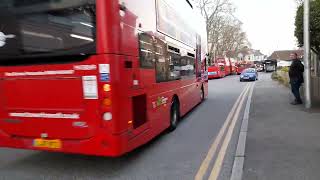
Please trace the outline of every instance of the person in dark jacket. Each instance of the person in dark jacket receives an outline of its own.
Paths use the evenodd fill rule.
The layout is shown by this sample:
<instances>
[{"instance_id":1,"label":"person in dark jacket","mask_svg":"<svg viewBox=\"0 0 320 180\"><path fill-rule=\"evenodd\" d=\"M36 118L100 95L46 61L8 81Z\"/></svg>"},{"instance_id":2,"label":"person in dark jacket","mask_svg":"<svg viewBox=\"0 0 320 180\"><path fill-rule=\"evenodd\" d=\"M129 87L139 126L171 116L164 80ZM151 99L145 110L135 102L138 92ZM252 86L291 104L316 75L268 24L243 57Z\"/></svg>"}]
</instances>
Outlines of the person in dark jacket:
<instances>
[{"instance_id":1,"label":"person in dark jacket","mask_svg":"<svg viewBox=\"0 0 320 180\"><path fill-rule=\"evenodd\" d=\"M304 70L304 66L300 60L299 60L297 55L296 53L292 53L290 56L291 60L292 58L292 63L289 70L289 74L291 87L292 92L295 97L295 101L294 101L290 104L295 105L302 104L302 100L300 94L300 88L302 84L304 81L303 74Z\"/></svg>"}]
</instances>

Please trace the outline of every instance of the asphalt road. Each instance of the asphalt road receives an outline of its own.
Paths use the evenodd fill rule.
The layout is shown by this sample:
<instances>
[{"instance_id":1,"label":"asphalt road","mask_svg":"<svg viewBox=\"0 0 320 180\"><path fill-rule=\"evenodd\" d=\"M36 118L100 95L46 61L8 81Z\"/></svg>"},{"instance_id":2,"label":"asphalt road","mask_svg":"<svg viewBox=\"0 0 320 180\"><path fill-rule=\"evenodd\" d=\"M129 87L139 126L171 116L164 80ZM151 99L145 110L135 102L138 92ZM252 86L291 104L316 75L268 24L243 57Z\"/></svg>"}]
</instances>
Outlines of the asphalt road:
<instances>
[{"instance_id":1,"label":"asphalt road","mask_svg":"<svg viewBox=\"0 0 320 180\"><path fill-rule=\"evenodd\" d=\"M165 133L146 145L120 158L92 157L88 156L32 151L9 149L0 148L0 180L15 180L64 179L68 180L77 179L108 179L131 180L157 179L174 180L178 179L185 180L194 179L195 176L210 147L227 117L232 107L247 83L239 83L239 76L231 76L221 79L209 81L209 96L207 100L196 108L181 121L176 131L169 133ZM240 121L238 121L224 159L219 177L220 180L229 179L233 163L234 157L240 126ZM214 159L210 165L204 179L207 179L213 166Z\"/></svg>"}]
</instances>

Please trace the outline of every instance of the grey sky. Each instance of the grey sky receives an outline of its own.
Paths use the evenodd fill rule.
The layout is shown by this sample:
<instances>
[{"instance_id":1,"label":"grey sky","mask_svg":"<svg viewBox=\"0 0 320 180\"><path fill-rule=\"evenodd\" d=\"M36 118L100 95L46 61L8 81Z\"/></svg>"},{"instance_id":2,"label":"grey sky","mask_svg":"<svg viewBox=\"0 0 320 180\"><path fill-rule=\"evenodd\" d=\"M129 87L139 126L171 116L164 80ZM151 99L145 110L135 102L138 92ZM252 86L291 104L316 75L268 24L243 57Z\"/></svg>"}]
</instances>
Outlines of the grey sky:
<instances>
[{"instance_id":1,"label":"grey sky","mask_svg":"<svg viewBox=\"0 0 320 180\"><path fill-rule=\"evenodd\" d=\"M243 27L244 31L248 34L249 41L251 42L254 49L260 49L263 53L270 54L275 50L296 49L296 39L294 36L294 31L295 27L294 25L296 9L296 4L294 0L232 0L236 7L236 16L239 20L243 22Z\"/></svg>"}]
</instances>

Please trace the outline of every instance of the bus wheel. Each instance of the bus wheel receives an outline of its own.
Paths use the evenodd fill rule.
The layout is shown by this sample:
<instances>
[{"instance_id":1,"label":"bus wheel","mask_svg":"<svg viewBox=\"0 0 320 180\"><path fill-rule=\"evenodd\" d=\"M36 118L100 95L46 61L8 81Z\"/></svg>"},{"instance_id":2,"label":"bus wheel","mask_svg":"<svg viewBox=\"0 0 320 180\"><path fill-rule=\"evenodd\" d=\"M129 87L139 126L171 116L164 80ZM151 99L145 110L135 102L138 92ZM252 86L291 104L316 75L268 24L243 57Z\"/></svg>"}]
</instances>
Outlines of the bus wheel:
<instances>
[{"instance_id":1,"label":"bus wheel","mask_svg":"<svg viewBox=\"0 0 320 180\"><path fill-rule=\"evenodd\" d=\"M179 104L175 99L171 107L170 121L170 125L169 130L171 132L175 130L177 126L179 119L180 119Z\"/></svg>"}]
</instances>

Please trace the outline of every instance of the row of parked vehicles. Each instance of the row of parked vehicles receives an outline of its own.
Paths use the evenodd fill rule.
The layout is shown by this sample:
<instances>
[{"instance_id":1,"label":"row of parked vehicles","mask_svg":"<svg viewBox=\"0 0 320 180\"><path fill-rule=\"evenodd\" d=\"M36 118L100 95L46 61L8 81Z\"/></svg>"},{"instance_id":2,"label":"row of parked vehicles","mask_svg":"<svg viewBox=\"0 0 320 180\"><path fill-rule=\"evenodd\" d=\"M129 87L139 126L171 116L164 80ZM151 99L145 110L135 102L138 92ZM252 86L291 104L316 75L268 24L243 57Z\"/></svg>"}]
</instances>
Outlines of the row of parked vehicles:
<instances>
[{"instance_id":1,"label":"row of parked vehicles","mask_svg":"<svg viewBox=\"0 0 320 180\"><path fill-rule=\"evenodd\" d=\"M243 62L241 62L235 63L230 60L222 58L218 59L216 59L215 63L212 64L208 69L208 78L211 79L222 78L229 75L240 75L245 69L255 67L255 65L251 63Z\"/></svg>"},{"instance_id":2,"label":"row of parked vehicles","mask_svg":"<svg viewBox=\"0 0 320 180\"><path fill-rule=\"evenodd\" d=\"M276 66L274 62L268 60L256 62L249 62L243 61L235 63L232 63L231 60L220 58L221 59L216 59L215 63L208 67L208 78L211 79L224 78L225 76L232 75L239 75L240 82L245 81L254 81L258 80L258 72L262 72L263 71L267 72L271 72L275 70Z\"/></svg>"}]
</instances>

